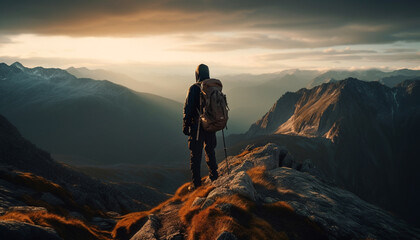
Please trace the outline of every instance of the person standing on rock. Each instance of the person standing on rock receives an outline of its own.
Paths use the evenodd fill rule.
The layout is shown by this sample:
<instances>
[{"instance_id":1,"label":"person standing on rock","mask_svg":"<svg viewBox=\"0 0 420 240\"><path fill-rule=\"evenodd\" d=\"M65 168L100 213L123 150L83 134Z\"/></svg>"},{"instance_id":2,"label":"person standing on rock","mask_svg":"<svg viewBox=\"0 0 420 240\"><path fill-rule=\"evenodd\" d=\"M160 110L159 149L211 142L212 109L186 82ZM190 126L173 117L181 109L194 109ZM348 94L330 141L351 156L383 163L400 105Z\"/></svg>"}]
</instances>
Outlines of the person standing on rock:
<instances>
[{"instance_id":1,"label":"person standing on rock","mask_svg":"<svg viewBox=\"0 0 420 240\"><path fill-rule=\"evenodd\" d=\"M191 191L201 186L201 174L200 169L203 147L204 147L206 157L206 161L209 171L209 177L212 182L218 178L218 171L217 173L218 166L216 162L215 149L217 143L216 138L216 131L208 131L203 128L204 123L200 120L200 115L203 111L203 106L201 97L202 83L205 80L210 80L209 70L208 66L204 64L200 64L195 71L196 83L192 85L189 89L184 106L183 115L183 133L188 136L188 146L190 150L190 165L192 176L192 185L188 188Z\"/></svg>"}]
</instances>

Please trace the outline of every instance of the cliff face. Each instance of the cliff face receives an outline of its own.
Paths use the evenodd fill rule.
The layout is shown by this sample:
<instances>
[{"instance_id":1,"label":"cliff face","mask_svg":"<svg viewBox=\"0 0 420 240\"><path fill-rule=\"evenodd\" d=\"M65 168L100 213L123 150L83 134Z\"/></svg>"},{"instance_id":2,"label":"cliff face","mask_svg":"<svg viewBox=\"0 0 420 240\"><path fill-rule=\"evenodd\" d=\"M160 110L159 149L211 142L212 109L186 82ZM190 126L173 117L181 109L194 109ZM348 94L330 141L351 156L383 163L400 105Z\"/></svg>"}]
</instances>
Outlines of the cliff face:
<instances>
[{"instance_id":1,"label":"cliff face","mask_svg":"<svg viewBox=\"0 0 420 240\"><path fill-rule=\"evenodd\" d=\"M365 199L403 216L414 224L419 225L417 216L420 211L417 203L420 199L420 195L415 189L420 182L420 178L416 171L420 166L416 149L419 143L420 129L420 89L419 85L420 81L406 80L392 89L377 82L366 82L351 78L338 82L328 83L309 89L302 89L295 93L287 93L280 98L269 112L252 126L246 134L248 138L272 134L277 135L281 134L296 135L312 138L316 137L330 140L332 156L328 156L316 163L319 167L339 185L355 193ZM396 201L402 203L396 205Z\"/></svg>"},{"instance_id":2,"label":"cliff face","mask_svg":"<svg viewBox=\"0 0 420 240\"><path fill-rule=\"evenodd\" d=\"M124 216L117 225L113 232L115 238L120 239L279 239L363 239L367 238L378 239L414 239L419 237L419 231L410 227L383 210L362 200L354 194L332 185L323 179L319 171L310 160L301 165L296 164L290 154L285 149L274 144L268 144L262 147L247 149L239 155L229 158L229 171L225 162L219 164L221 177L212 183L205 179L204 185L193 192L187 192L188 183L182 186L172 198L150 211L134 213Z\"/></svg>"}]
</instances>

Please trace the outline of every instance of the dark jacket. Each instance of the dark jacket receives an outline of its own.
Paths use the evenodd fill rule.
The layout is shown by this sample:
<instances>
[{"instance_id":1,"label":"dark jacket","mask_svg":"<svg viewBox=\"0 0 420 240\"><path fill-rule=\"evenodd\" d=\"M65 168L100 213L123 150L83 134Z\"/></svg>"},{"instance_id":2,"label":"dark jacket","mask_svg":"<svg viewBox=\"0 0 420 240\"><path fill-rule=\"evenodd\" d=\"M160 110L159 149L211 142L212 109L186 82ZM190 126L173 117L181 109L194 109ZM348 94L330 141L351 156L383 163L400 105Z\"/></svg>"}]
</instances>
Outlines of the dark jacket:
<instances>
[{"instance_id":1,"label":"dark jacket","mask_svg":"<svg viewBox=\"0 0 420 240\"><path fill-rule=\"evenodd\" d=\"M196 73L195 71L196 81L196 82L198 82L192 85L189 89L184 106L183 114L183 121L184 127L190 127L194 124L198 124L199 115L200 107L200 90L201 92L200 85L196 84L206 79L209 79L209 70L207 66L203 64L200 64L197 68Z\"/></svg>"}]
</instances>

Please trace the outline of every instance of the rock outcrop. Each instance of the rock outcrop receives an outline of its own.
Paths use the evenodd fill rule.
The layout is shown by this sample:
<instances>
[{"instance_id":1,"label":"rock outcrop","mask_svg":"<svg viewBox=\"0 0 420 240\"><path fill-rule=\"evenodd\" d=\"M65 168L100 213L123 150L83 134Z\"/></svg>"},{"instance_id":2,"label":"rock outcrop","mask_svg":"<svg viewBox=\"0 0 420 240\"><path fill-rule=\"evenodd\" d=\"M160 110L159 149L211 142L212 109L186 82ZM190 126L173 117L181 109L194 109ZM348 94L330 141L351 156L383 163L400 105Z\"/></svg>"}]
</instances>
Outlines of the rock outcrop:
<instances>
[{"instance_id":1,"label":"rock outcrop","mask_svg":"<svg viewBox=\"0 0 420 240\"><path fill-rule=\"evenodd\" d=\"M176 226L172 231L184 239L285 239L289 238L300 239L419 239L420 231L411 227L380 208L368 203L351 193L332 185L320 177L312 175L307 171L315 168L308 159L303 166L296 166L299 170L279 165L280 156L284 158L284 149L274 144L268 144L258 148L249 148L239 155L234 157L229 157L230 168L228 169L225 162L219 164L220 178L213 182L206 180L204 185L193 192L188 192L186 184L178 190L174 197L151 211L142 215L136 219L131 215L126 215L114 231L114 236L118 239L127 239L134 235L131 239L146 239L146 236L153 235L154 239L169 239L170 232L160 230ZM143 222L143 227L130 228L135 225L124 225L129 221L138 223ZM131 228L132 232L122 235L121 230Z\"/></svg>"}]
</instances>

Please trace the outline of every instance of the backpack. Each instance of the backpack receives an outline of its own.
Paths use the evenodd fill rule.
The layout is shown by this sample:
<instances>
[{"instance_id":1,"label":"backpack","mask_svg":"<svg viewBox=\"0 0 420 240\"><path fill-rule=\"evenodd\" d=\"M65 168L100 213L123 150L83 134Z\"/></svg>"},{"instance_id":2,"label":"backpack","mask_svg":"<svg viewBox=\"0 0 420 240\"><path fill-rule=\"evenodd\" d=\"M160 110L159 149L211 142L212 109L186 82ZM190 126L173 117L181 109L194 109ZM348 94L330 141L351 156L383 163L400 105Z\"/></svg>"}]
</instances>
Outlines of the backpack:
<instances>
[{"instance_id":1,"label":"backpack","mask_svg":"<svg viewBox=\"0 0 420 240\"><path fill-rule=\"evenodd\" d=\"M203 81L198 83L201 89L200 96L200 108L202 111L200 115L200 119L201 125L205 131L214 132L224 129L226 127L228 119L228 113L229 109L227 104L226 95L222 93L223 86L220 80L216 79L207 79Z\"/></svg>"}]
</instances>

